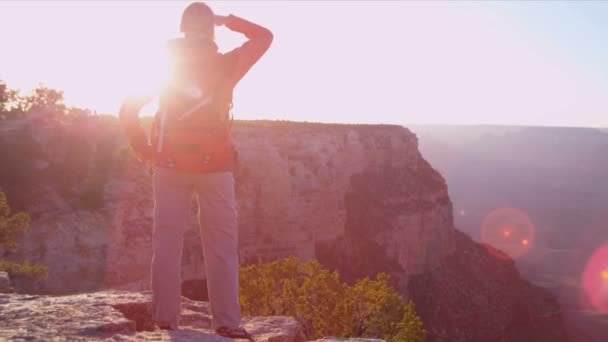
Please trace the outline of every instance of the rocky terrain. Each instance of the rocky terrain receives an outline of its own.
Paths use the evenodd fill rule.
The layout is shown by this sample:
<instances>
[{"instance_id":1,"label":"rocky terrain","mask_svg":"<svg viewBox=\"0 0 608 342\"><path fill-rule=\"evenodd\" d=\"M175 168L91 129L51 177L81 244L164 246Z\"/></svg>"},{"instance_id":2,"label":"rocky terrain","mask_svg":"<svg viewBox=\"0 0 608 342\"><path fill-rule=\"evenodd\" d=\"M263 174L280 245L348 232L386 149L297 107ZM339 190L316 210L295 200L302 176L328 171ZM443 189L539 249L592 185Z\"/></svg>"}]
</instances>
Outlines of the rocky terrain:
<instances>
[{"instance_id":1,"label":"rocky terrain","mask_svg":"<svg viewBox=\"0 0 608 342\"><path fill-rule=\"evenodd\" d=\"M211 316L208 303L193 301L182 297L182 320L179 330L171 331L158 329L151 320L152 307L150 294L116 291L105 291L85 294L62 296L21 295L17 294L0 294L0 340L33 340L40 341L51 340L90 341L94 340L131 341L153 340L158 341L233 341L215 334L211 327ZM284 342L302 342L306 340L302 327L294 318L276 316L274 317L243 317L243 325L253 336L255 341Z\"/></svg>"},{"instance_id":2,"label":"rocky terrain","mask_svg":"<svg viewBox=\"0 0 608 342\"><path fill-rule=\"evenodd\" d=\"M272 260L294 255L306 260L313 258L336 270L348 281L382 272L388 272L402 293L416 301L432 341L520 341L520 336L534 336L536 341L566 341L568 336L558 306L550 294L523 281L512 262L503 262L454 229L451 204L444 179L419 154L417 137L406 128L395 126L339 125L279 122L237 122L233 129L239 152L239 164L236 174L239 213L240 255L242 263ZM20 252L9 257L45 264L51 269L49 279L39 283L15 278L17 292L57 294L94 291L107 288L142 291L148 289L152 226L152 194L149 171L129 156L115 119L101 117L68 124L24 125L4 129L1 156L12 168L0 170L0 186L19 209L28 211L33 219L27 238L21 241ZM190 298L205 299L204 281L205 273L199 234L193 221L185 239L182 266L183 293Z\"/></svg>"},{"instance_id":3,"label":"rocky terrain","mask_svg":"<svg viewBox=\"0 0 608 342\"><path fill-rule=\"evenodd\" d=\"M417 305L418 312L425 321L434 322L440 327L433 332L433 339L439 341L464 341L468 342L499 341L563 341L567 340L580 341L588 341L580 333L564 321L559 303L549 291L531 284L521 279L512 260L494 257L500 251L474 243L466 234L456 232L456 252L449 257L444 259L438 268L413 276L408 288L411 298Z\"/></svg>"}]
</instances>

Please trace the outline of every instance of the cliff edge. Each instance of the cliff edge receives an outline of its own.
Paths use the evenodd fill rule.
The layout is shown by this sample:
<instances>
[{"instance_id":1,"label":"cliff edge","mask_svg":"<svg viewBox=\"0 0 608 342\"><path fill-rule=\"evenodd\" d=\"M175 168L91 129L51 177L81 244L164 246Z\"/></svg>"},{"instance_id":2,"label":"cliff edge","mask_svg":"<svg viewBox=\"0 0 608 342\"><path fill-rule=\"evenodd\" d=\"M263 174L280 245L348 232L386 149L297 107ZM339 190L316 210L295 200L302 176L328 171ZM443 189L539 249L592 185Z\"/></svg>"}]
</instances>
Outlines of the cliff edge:
<instances>
[{"instance_id":1,"label":"cliff edge","mask_svg":"<svg viewBox=\"0 0 608 342\"><path fill-rule=\"evenodd\" d=\"M9 294L0 294L0 340L35 340L39 341L52 340L87 341L97 340L134 341L150 340L159 341L233 341L215 334L211 327L211 317L208 303L192 301L182 297L182 321L179 330L171 331L157 329L153 323L151 297L149 293L137 293L118 291L104 291L92 293L57 297L49 296ZM293 318L277 316L273 317L243 317L243 325L253 336L255 341L290 342L305 342L306 338L300 324Z\"/></svg>"}]
</instances>

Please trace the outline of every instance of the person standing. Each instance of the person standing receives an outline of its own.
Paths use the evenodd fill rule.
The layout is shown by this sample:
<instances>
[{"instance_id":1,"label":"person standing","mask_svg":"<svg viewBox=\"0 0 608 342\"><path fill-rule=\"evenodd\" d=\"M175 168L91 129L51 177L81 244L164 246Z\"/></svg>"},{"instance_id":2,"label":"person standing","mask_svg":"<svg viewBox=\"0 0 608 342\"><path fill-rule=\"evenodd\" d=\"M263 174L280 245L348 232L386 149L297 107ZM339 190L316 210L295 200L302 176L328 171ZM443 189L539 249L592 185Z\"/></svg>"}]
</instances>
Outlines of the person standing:
<instances>
[{"instance_id":1,"label":"person standing","mask_svg":"<svg viewBox=\"0 0 608 342\"><path fill-rule=\"evenodd\" d=\"M167 46L173 66L172 74L168 87L160 94L159 107L149 137L141 126L138 116L140 109L149 102L151 98L126 98L120 110L121 125L137 157L153 163L154 217L153 252L151 275L151 286L153 294L153 318L159 327L165 329L178 329L181 305L181 285L180 272L183 238L189 216L192 197L198 198L199 219L206 270L208 291L214 329L219 335L235 338L252 338L240 324L241 316L238 277L238 227L233 173L236 155L230 132L231 121L230 112L234 87L270 47L274 36L268 29L233 15L223 16L215 15L209 6L201 2L194 2L183 11L180 30L185 36L169 41ZM214 27L222 25L235 32L244 34L247 40L243 45L225 54L219 53L215 40Z\"/></svg>"}]
</instances>

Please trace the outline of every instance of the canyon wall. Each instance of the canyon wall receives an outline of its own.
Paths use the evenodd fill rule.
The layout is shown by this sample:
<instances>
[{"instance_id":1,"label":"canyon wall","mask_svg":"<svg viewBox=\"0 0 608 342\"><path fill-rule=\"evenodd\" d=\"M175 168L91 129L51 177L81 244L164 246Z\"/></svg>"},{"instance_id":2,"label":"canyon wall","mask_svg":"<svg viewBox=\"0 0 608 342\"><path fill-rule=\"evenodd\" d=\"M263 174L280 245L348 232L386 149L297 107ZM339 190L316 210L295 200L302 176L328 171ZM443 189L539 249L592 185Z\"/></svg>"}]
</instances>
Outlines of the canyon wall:
<instances>
[{"instance_id":1,"label":"canyon wall","mask_svg":"<svg viewBox=\"0 0 608 342\"><path fill-rule=\"evenodd\" d=\"M238 167L235 174L239 219L239 252L242 263L272 260L292 255L308 260L315 258L342 271L344 277L351 280L382 271L388 272L402 285L406 285L408 276L433 267L453 250L451 206L444 181L419 154L416 136L405 128L396 126L336 125L270 122L238 122L233 129L239 155ZM106 152L116 150L121 143L114 122L104 122L88 135L82 135L88 126L56 131L50 129L34 134L40 142L41 150L34 164L42 166L26 209L34 217L30 234L22 243L21 255L51 267L50 279L29 290L55 294L95 289L103 284L111 287L145 289L149 282L153 204L150 174L143 166L132 159L118 161L119 156ZM184 282L205 278L199 231L194 218L196 211L194 201L192 221L185 238L182 273ZM103 160L115 165L108 168L103 186L103 206L96 210L78 207L101 171L95 160ZM79 176L74 170L58 171L61 167L74 165L74 158L82 159ZM66 173L72 174L65 183Z\"/></svg>"},{"instance_id":2,"label":"canyon wall","mask_svg":"<svg viewBox=\"0 0 608 342\"><path fill-rule=\"evenodd\" d=\"M509 286L500 287L495 284L506 281L518 288L525 286L511 262L496 265L509 276L498 281L490 274L484 279L482 266L493 262L491 253L477 252L478 259L466 259L468 269L459 285L445 285L451 281L437 274L459 274L459 268L449 261L478 246L454 230L451 205L445 181L420 155L416 136L405 127L384 125L336 125L263 121L259 122L237 122L233 128L240 159L235 175L239 217L239 251L241 263L273 260L294 255L306 260L316 258L327 266L338 270L347 282L386 271L403 294L421 303L419 309L429 331L430 340L471 341L517 341L506 337L505 328L513 326L513 337L537 326L537 312L551 311L553 319L548 321L553 333L547 336L553 341L566 340L565 330L561 325L559 307L548 294L545 302L534 299L542 290L515 292L523 296L517 302ZM30 231L13 258L24 258L50 266L50 279L39 283L16 279L17 291L61 294L111 288L127 290L146 290L149 285L153 207L150 172L130 157L115 118L94 118L69 125L30 127L34 154L9 182L3 174L0 186L34 217ZM192 298L205 299L205 273L199 231L195 223L196 206L193 202L192 221L185 237L182 265L183 293ZM488 302L501 306L499 318L480 324L457 325L460 309L442 302L465 306L472 316L495 312L486 308ZM3 134L4 146L24 143L14 136L23 129L16 129L10 134ZM420 279L427 279L431 290L426 295ZM19 188L14 188L20 178L30 180ZM523 320L526 324L514 325L513 320ZM523 310L528 313L523 319L518 316ZM522 308L520 302L531 303ZM449 329L446 322L455 322Z\"/></svg>"}]
</instances>

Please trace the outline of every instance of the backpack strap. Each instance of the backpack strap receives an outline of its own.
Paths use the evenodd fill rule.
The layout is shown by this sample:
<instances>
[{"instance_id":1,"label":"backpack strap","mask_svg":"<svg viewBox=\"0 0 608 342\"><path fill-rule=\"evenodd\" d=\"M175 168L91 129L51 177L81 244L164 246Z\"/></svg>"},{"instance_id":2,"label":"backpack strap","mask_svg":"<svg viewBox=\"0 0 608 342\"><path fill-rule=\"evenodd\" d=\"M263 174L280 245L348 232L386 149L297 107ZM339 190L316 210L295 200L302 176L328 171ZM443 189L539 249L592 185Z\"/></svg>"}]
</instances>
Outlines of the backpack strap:
<instances>
[{"instance_id":1,"label":"backpack strap","mask_svg":"<svg viewBox=\"0 0 608 342\"><path fill-rule=\"evenodd\" d=\"M210 103L213 99L213 95L209 95L204 98L197 104L187 111L177 116L177 120L180 121L188 117L193 113L199 109Z\"/></svg>"},{"instance_id":2,"label":"backpack strap","mask_svg":"<svg viewBox=\"0 0 608 342\"><path fill-rule=\"evenodd\" d=\"M156 152L162 152L163 150L164 139L165 135L166 123L169 107L169 103L166 103L160 112L159 123L158 127L156 127L157 131L158 143L157 142Z\"/></svg>"}]
</instances>

